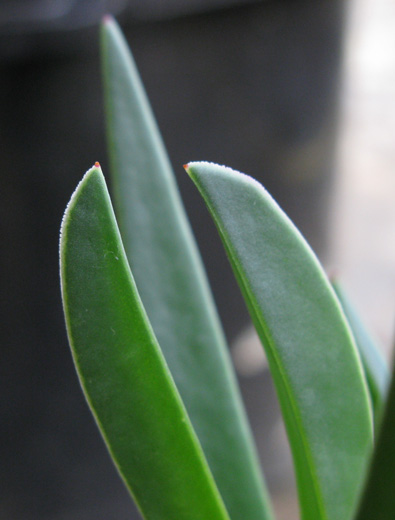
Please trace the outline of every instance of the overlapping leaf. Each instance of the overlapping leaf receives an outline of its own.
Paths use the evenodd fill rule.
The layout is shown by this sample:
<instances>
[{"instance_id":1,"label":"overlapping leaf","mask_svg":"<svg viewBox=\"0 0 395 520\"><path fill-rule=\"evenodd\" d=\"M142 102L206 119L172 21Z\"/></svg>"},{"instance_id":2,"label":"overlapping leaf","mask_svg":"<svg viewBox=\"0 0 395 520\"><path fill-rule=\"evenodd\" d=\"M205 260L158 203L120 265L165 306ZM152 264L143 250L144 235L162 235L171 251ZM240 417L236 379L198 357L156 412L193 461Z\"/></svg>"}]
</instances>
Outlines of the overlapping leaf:
<instances>
[{"instance_id":1,"label":"overlapping leaf","mask_svg":"<svg viewBox=\"0 0 395 520\"><path fill-rule=\"evenodd\" d=\"M115 22L107 17L102 28L103 73L105 85L108 133L113 183L117 216L128 259L140 294L150 321L202 446L224 501L233 520L258 520L271 518L270 507L258 463L222 332L199 257L184 212L169 162L141 82L126 44Z\"/></svg>"}]
</instances>

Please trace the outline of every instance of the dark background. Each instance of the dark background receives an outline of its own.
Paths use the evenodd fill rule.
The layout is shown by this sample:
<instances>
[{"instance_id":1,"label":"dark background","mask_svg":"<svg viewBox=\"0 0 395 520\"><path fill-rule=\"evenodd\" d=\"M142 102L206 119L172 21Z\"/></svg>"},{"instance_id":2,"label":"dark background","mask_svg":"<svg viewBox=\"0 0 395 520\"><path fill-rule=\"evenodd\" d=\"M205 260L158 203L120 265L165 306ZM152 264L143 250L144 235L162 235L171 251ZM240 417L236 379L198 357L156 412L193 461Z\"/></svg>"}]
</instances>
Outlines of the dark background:
<instances>
[{"instance_id":1,"label":"dark background","mask_svg":"<svg viewBox=\"0 0 395 520\"><path fill-rule=\"evenodd\" d=\"M269 189L303 231L321 257L325 259L325 224L331 181L336 115L337 84L342 30L342 2L331 0L223 1L116 2L67 2L55 13L58 2L4 1L0 7L0 125L1 181L0 195L1 267L0 448L0 519L131 519L134 509L109 460L83 399L69 354L61 307L58 271L58 234L63 211L79 179L97 159L108 177L98 46L98 21L107 10L117 14L134 54L165 141L202 254L229 341L248 323L248 317L212 223L196 190L183 171L182 164L192 160L207 160L222 163L255 176ZM271 475L270 462L275 455L264 440L271 422L273 391L268 376L256 378L242 378L241 383L269 482L274 488L277 476Z\"/></svg>"}]
</instances>

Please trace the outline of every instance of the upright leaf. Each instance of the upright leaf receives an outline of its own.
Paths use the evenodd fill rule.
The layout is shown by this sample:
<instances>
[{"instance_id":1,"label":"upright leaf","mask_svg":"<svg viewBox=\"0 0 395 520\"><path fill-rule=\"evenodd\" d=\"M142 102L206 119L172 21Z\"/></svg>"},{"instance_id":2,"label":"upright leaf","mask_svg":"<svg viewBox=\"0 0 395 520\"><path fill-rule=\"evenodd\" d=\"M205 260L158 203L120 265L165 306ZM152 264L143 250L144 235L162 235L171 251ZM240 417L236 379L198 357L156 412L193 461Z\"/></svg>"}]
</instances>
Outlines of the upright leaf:
<instances>
[{"instance_id":1,"label":"upright leaf","mask_svg":"<svg viewBox=\"0 0 395 520\"><path fill-rule=\"evenodd\" d=\"M107 18L102 26L102 49L110 156L117 214L128 259L146 310L160 345L197 434L224 501L233 520L258 520L271 518L267 496L223 335L201 263L182 205L168 158L129 50L115 22Z\"/></svg>"},{"instance_id":2,"label":"upright leaf","mask_svg":"<svg viewBox=\"0 0 395 520\"><path fill-rule=\"evenodd\" d=\"M209 519L228 520L227 514L183 405L151 328L135 286L124 251L103 177L98 166L88 171L75 192L66 211L62 225L60 250L62 292L68 335L75 363L85 395L109 449L127 486L132 493L144 517L148 520L205 520Z\"/></svg>"},{"instance_id":3,"label":"upright leaf","mask_svg":"<svg viewBox=\"0 0 395 520\"><path fill-rule=\"evenodd\" d=\"M387 365L380 351L374 342L343 289L338 281L333 281L332 285L343 309L354 336L361 358L370 394L376 425L380 420L382 405L384 404L388 387L390 375Z\"/></svg>"},{"instance_id":4,"label":"upright leaf","mask_svg":"<svg viewBox=\"0 0 395 520\"><path fill-rule=\"evenodd\" d=\"M378 439L373 455L370 469L356 520L393 520L395 517L395 491L394 487L395 477L395 362L394 364L392 379L384 414L380 423Z\"/></svg>"},{"instance_id":5,"label":"upright leaf","mask_svg":"<svg viewBox=\"0 0 395 520\"><path fill-rule=\"evenodd\" d=\"M358 355L336 298L317 260L295 227L260 184L249 177L224 167L208 163L190 163L186 169L201 193L213 217L248 306L257 331L264 345L281 406L294 460L302 516L303 520L349 520L354 509L372 440L372 423L367 391Z\"/></svg>"}]
</instances>

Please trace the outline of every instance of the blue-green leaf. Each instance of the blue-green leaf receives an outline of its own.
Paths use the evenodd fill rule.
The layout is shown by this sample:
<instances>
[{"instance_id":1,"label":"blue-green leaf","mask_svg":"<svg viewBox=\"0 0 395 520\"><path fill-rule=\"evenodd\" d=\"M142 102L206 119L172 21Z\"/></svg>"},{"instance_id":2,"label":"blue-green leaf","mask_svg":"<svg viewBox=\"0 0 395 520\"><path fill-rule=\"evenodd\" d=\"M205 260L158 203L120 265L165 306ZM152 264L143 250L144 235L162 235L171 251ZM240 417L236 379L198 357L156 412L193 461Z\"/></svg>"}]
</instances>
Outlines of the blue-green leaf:
<instances>
[{"instance_id":1,"label":"blue-green leaf","mask_svg":"<svg viewBox=\"0 0 395 520\"><path fill-rule=\"evenodd\" d=\"M349 520L354 510L372 441L372 419L366 384L356 347L337 300L316 258L298 231L262 186L251 178L227 168L208 163L189 163L187 171L199 189L215 222L248 306L257 331L264 345L281 406L294 460L301 510L303 520Z\"/></svg>"}]
</instances>

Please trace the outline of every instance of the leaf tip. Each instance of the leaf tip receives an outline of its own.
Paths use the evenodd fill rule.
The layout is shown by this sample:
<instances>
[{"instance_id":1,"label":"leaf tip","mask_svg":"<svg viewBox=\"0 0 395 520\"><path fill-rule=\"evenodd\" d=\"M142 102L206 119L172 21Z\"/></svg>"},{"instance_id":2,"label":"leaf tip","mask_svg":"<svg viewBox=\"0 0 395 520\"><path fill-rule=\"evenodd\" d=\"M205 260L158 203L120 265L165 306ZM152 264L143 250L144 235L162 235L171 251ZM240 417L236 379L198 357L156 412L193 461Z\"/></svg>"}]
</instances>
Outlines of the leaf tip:
<instances>
[{"instance_id":1,"label":"leaf tip","mask_svg":"<svg viewBox=\"0 0 395 520\"><path fill-rule=\"evenodd\" d=\"M94 164L94 167L99 168L101 168L100 164L97 160Z\"/></svg>"},{"instance_id":2,"label":"leaf tip","mask_svg":"<svg viewBox=\"0 0 395 520\"><path fill-rule=\"evenodd\" d=\"M107 13L102 18L102 24L104 25L108 25L112 23L114 19L112 15Z\"/></svg>"}]
</instances>

